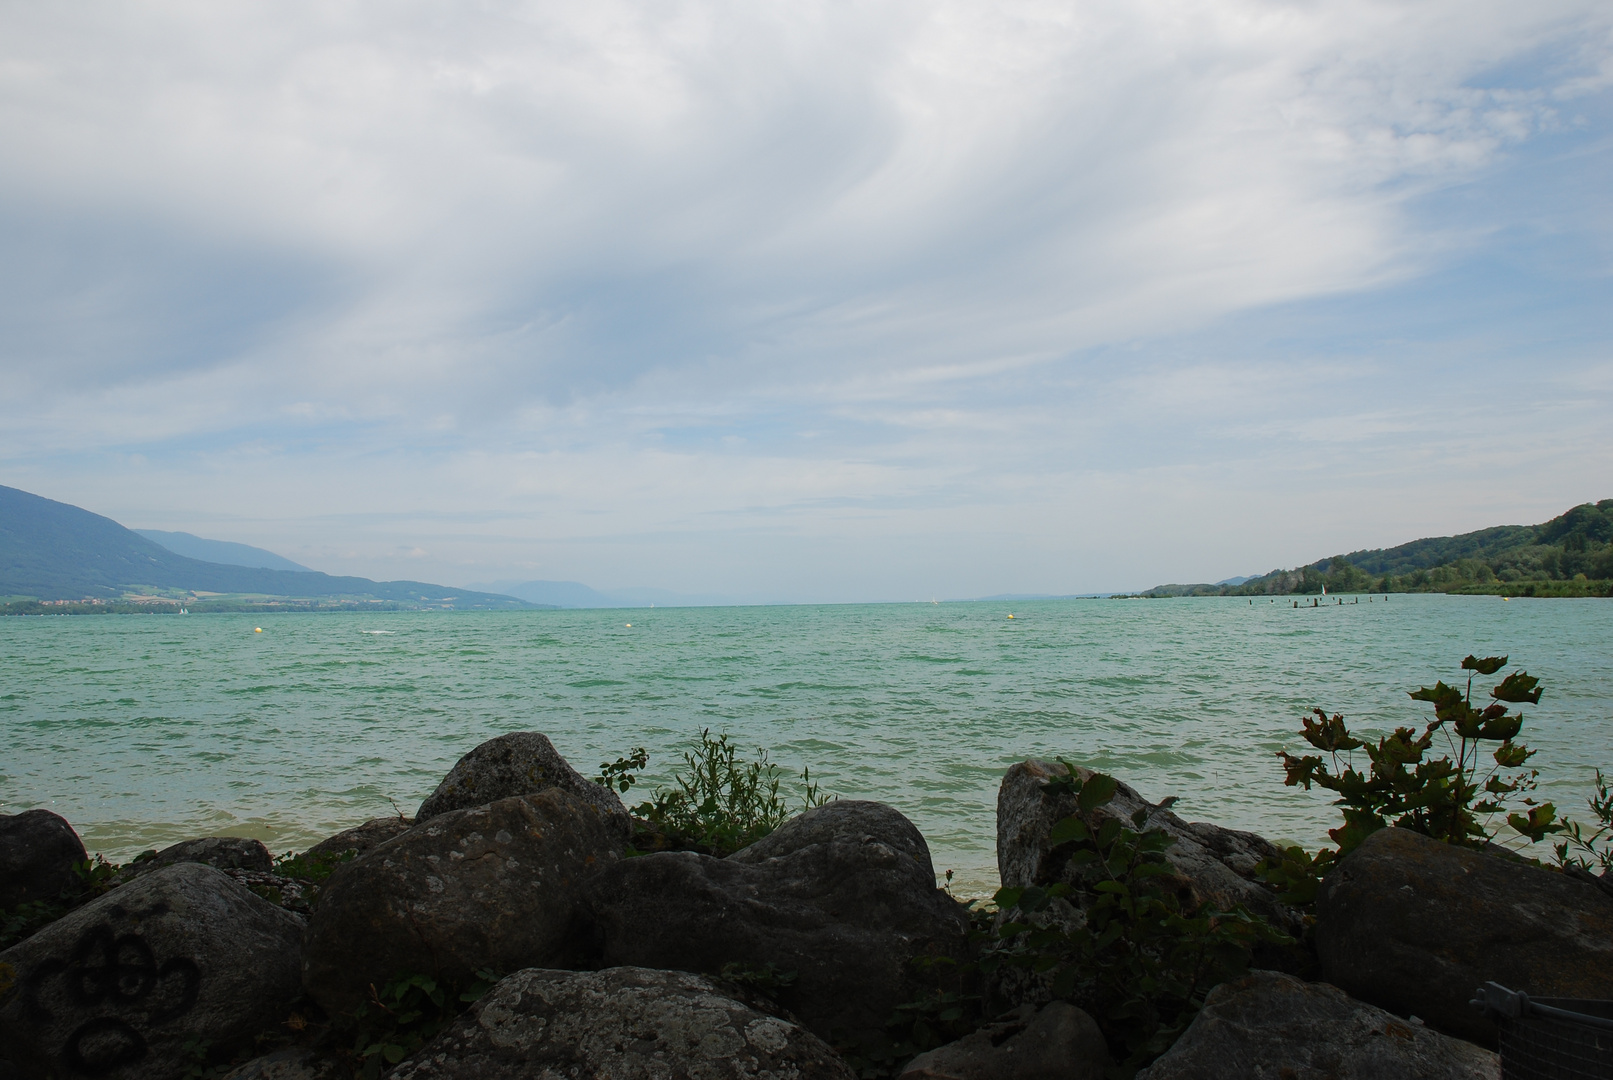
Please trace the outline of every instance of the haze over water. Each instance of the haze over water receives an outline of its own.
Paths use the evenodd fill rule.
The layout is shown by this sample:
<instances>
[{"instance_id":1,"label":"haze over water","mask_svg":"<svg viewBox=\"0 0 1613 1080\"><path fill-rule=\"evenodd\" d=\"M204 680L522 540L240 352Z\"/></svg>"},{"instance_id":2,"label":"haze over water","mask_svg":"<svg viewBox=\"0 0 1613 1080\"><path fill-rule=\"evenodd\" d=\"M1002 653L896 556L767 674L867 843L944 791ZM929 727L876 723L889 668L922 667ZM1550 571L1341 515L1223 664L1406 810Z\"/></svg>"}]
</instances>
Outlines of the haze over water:
<instances>
[{"instance_id":1,"label":"haze over water","mask_svg":"<svg viewBox=\"0 0 1613 1080\"><path fill-rule=\"evenodd\" d=\"M953 869L966 895L995 886L995 796L1003 770L1018 759L1058 756L1117 774L1153 800L1178 795L1177 813L1315 847L1338 818L1324 793L1284 788L1276 750L1299 748L1298 719L1314 703L1374 732L1423 724L1425 711L1405 693L1438 678L1455 681L1462 655L1502 653L1543 680L1543 703L1525 709L1524 742L1537 749L1545 796L1570 813L1581 812L1594 768L1613 766L1613 603L1403 595L1311 609L1239 598L456 613L127 616L0 619L0 813L47 806L76 825L89 848L117 860L194 835L256 835L277 851L296 849L397 806L410 815L458 757L486 738L513 730L542 730L583 774L641 744L652 756L642 791L665 782L700 728L729 732L743 748L766 747L792 777L805 763L826 793L887 801L912 818L928 838L938 871Z\"/></svg>"}]
</instances>

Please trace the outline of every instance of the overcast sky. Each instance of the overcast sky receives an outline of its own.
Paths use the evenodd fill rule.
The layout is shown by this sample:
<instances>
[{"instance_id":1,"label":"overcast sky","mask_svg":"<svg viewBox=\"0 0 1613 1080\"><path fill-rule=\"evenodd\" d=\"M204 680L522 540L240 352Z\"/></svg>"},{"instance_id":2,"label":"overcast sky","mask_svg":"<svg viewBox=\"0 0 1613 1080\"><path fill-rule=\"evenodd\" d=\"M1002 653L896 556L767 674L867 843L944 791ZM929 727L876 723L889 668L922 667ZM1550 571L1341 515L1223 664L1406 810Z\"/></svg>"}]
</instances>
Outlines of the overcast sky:
<instances>
[{"instance_id":1,"label":"overcast sky","mask_svg":"<svg viewBox=\"0 0 1613 1080\"><path fill-rule=\"evenodd\" d=\"M889 2L226 3L0 3L0 481L142 526L252 543L327 572L446 582L539 578L789 600L872 600L1118 589L1256 573L1346 550L1546 517L1613 493L1613 15L1607 0L1402 2Z\"/></svg>"}]
</instances>

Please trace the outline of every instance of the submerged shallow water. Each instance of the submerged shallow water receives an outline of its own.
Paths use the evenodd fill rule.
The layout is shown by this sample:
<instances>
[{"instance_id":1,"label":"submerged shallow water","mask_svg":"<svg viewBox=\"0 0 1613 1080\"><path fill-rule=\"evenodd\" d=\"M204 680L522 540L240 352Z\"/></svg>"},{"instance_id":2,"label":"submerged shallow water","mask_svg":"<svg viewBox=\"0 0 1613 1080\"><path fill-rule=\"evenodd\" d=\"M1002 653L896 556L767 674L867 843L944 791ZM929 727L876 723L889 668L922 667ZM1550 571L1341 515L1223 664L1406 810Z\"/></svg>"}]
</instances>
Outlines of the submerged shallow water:
<instances>
[{"instance_id":1,"label":"submerged shallow water","mask_svg":"<svg viewBox=\"0 0 1613 1080\"><path fill-rule=\"evenodd\" d=\"M652 752L645 786L669 782L672 767L702 728L729 732L743 748L765 747L792 774L806 764L826 792L893 803L928 837L938 871L953 869L966 894L995 887L995 790L1006 766L1030 756L1059 757L1115 773L1153 800L1176 794L1180 814L1315 847L1338 818L1323 793L1284 788L1277 750L1299 748L1298 719L1314 703L1372 731L1422 723L1424 708L1405 692L1458 674L1462 655L1502 653L1543 680L1545 699L1526 713L1523 741L1536 748L1546 795L1568 810L1581 809L1595 767L1613 767L1613 601L1541 600L1406 595L1310 608L1233 598L515 612L49 617L0 618L0 813L44 806L74 822L90 848L117 860L194 835L258 836L276 851L300 848L395 806L410 814L458 757L486 738L512 730L542 730L584 774L642 744Z\"/></svg>"}]
</instances>

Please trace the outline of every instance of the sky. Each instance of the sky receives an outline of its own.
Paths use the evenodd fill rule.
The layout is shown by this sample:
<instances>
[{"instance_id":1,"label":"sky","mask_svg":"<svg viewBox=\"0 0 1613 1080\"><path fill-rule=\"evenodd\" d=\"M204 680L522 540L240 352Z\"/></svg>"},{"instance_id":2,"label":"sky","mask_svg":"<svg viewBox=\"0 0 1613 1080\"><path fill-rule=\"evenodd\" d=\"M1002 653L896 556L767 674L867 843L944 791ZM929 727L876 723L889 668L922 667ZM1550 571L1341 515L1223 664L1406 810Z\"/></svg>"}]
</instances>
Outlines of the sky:
<instances>
[{"instance_id":1,"label":"sky","mask_svg":"<svg viewBox=\"0 0 1613 1080\"><path fill-rule=\"evenodd\" d=\"M772 3L664 0L454 4L201 2L0 4L0 482L141 526L249 543L330 573L445 583L548 578L775 601L834 602L1121 590L1263 572L1354 549L1549 517L1613 491L1613 4L1471 0Z\"/></svg>"}]
</instances>

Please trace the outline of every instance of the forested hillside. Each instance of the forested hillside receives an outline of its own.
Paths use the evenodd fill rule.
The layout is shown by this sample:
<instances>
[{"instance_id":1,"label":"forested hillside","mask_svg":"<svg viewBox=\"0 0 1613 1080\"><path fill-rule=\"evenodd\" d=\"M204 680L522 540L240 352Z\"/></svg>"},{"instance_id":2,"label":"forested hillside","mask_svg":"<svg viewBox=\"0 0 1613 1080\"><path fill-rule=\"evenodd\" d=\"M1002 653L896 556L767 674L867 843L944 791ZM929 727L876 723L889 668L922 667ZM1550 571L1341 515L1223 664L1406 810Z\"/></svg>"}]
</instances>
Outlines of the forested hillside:
<instances>
[{"instance_id":1,"label":"forested hillside","mask_svg":"<svg viewBox=\"0 0 1613 1080\"><path fill-rule=\"evenodd\" d=\"M1454 536L1421 539L1392 548L1363 550L1335 556L1289 570L1276 570L1238 585L1164 585L1147 591L1146 596L1212 595L1281 595L1348 592L1436 592L1555 596L1613 596L1613 498L1585 504L1541 524L1529 526L1498 526Z\"/></svg>"}]
</instances>

